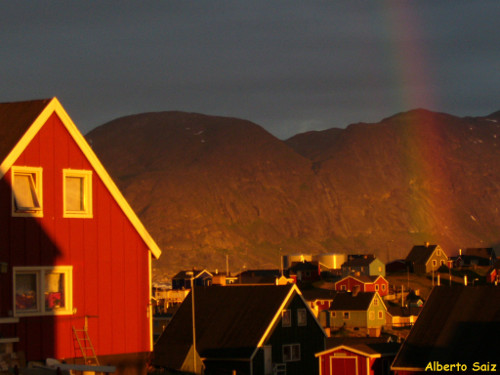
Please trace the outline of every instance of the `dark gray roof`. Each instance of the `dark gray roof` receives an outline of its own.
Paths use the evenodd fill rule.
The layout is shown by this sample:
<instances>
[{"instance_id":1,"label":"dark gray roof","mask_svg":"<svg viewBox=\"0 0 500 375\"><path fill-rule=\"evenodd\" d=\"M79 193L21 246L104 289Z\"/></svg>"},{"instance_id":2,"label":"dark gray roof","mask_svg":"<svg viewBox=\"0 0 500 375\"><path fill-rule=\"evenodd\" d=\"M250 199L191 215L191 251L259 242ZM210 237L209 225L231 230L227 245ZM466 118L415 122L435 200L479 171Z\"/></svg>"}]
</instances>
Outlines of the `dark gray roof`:
<instances>
[{"instance_id":1,"label":"dark gray roof","mask_svg":"<svg viewBox=\"0 0 500 375\"><path fill-rule=\"evenodd\" d=\"M481 258L488 259L492 258L495 254L493 250L493 248L467 248L464 255L467 256L476 257Z\"/></svg>"},{"instance_id":2,"label":"dark gray roof","mask_svg":"<svg viewBox=\"0 0 500 375\"><path fill-rule=\"evenodd\" d=\"M315 288L311 289L305 289L301 290L303 296L305 300L309 301L322 300L333 300L335 296L338 292L334 290Z\"/></svg>"},{"instance_id":3,"label":"dark gray roof","mask_svg":"<svg viewBox=\"0 0 500 375\"><path fill-rule=\"evenodd\" d=\"M52 99L44 99L42 100L37 100L20 102L6 103L0 103L0 164L4 160L17 143L22 137L43 110Z\"/></svg>"},{"instance_id":4,"label":"dark gray roof","mask_svg":"<svg viewBox=\"0 0 500 375\"><path fill-rule=\"evenodd\" d=\"M376 258L373 254L369 254L361 257L356 257L351 259L344 263L343 263L341 267L356 267L369 266Z\"/></svg>"},{"instance_id":5,"label":"dark gray roof","mask_svg":"<svg viewBox=\"0 0 500 375\"><path fill-rule=\"evenodd\" d=\"M434 251L436 249L437 245L423 245L421 246L414 246L406 258L406 262L411 262L415 264L425 264L431 255Z\"/></svg>"},{"instance_id":6,"label":"dark gray roof","mask_svg":"<svg viewBox=\"0 0 500 375\"><path fill-rule=\"evenodd\" d=\"M237 285L227 286L195 287L196 340L197 350L202 358L228 358L247 359L251 356L260 340L264 335L273 318L277 313L293 285L276 286L272 285ZM155 345L153 365L175 369L179 369L187 354L192 342L191 294L189 294Z\"/></svg>"},{"instance_id":7,"label":"dark gray roof","mask_svg":"<svg viewBox=\"0 0 500 375\"><path fill-rule=\"evenodd\" d=\"M393 364L394 368L425 368L430 361L438 361L442 364L465 363L471 370L473 362L492 363L498 360L499 349L497 339L500 334L500 288L492 286L473 286L454 285L435 287L432 291L408 337L404 343Z\"/></svg>"},{"instance_id":8,"label":"dark gray roof","mask_svg":"<svg viewBox=\"0 0 500 375\"><path fill-rule=\"evenodd\" d=\"M331 305L330 310L337 310L362 311L367 310L373 298L374 298L375 292L358 292L357 294L348 292L340 292L336 294L336 295Z\"/></svg>"}]
</instances>

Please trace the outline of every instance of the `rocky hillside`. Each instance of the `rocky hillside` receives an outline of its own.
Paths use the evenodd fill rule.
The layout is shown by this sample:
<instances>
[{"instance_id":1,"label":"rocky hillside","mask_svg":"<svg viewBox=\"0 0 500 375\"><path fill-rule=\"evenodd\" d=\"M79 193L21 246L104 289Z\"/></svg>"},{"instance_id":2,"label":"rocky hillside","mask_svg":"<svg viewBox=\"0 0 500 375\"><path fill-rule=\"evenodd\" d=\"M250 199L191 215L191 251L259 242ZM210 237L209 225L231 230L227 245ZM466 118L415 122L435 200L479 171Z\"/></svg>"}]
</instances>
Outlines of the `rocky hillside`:
<instances>
[{"instance_id":1,"label":"rocky hillside","mask_svg":"<svg viewBox=\"0 0 500 375\"><path fill-rule=\"evenodd\" d=\"M384 260L404 257L414 243L436 242L453 254L463 247L496 246L500 241L500 112L481 118L461 118L420 109L389 117L377 124L353 124L346 128L299 134L285 141L276 138L257 125L244 120L178 112L147 113L120 118L99 127L86 135L93 148L163 251L161 259L155 263L156 272L175 273L179 268L200 267L225 269L226 254L232 270L248 267L278 267L280 254L300 252L374 252Z\"/></svg>"}]
</instances>

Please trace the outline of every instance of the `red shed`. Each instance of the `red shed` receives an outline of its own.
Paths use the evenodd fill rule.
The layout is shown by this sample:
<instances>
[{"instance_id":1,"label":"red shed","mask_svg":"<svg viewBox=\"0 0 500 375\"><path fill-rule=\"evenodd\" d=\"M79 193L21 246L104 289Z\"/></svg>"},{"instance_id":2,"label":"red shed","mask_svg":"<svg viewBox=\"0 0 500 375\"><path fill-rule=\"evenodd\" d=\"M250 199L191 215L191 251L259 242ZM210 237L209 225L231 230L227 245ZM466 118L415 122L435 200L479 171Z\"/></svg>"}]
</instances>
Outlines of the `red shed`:
<instances>
[{"instance_id":1,"label":"red shed","mask_svg":"<svg viewBox=\"0 0 500 375\"><path fill-rule=\"evenodd\" d=\"M380 296L387 296L389 289L389 284L387 280L382 276L366 276L362 275L360 276L347 276L340 280L335 283L335 290L340 291L354 291L356 285L359 289L359 291L366 292L378 292Z\"/></svg>"},{"instance_id":2,"label":"red shed","mask_svg":"<svg viewBox=\"0 0 500 375\"><path fill-rule=\"evenodd\" d=\"M91 355L80 350L73 329L83 329L86 321L87 333L98 357L102 363L117 365L118 372L144 357L152 350L152 315L150 309L151 277L151 256L158 258L161 252L57 99L52 99L0 104L0 261L2 265L0 275L0 334L9 338L15 350L24 352L28 361L49 358L65 359L70 363L76 358Z\"/></svg>"},{"instance_id":3,"label":"red shed","mask_svg":"<svg viewBox=\"0 0 500 375\"><path fill-rule=\"evenodd\" d=\"M399 344L395 343L368 343L364 344L342 345L333 347L315 355L319 358L320 375L349 375L353 374L362 375L380 375L389 373L390 366L399 348Z\"/></svg>"}]
</instances>

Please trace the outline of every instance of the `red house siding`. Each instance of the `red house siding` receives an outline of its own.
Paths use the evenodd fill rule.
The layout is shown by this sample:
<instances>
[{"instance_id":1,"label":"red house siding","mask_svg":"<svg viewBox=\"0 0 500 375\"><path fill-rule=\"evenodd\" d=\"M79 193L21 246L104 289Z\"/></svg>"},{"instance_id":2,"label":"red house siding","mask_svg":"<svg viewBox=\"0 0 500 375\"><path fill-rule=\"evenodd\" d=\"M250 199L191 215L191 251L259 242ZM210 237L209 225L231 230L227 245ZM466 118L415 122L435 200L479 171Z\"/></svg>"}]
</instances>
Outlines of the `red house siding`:
<instances>
[{"instance_id":1,"label":"red house siding","mask_svg":"<svg viewBox=\"0 0 500 375\"><path fill-rule=\"evenodd\" d=\"M324 354L319 357L320 363L320 375L328 375L367 374L367 358L358 354L348 351L344 349L340 349Z\"/></svg>"},{"instance_id":2,"label":"red house siding","mask_svg":"<svg viewBox=\"0 0 500 375\"><path fill-rule=\"evenodd\" d=\"M17 336L21 339L16 349L25 351L27 360L36 360L49 357L60 358L70 358L76 356L72 334L72 325L82 329L85 315L89 316L89 333L98 355L104 355L150 351L150 323L148 315L149 297L149 250L144 242L56 114L52 115L15 162L15 166L43 167L43 218L11 217L11 207L10 170L0 182L0 251L1 259L9 264L9 272L0 275L1 289L0 316L8 316L13 309L12 266L37 266L68 265L73 266L73 315L30 317L21 317L17 329ZM63 218L63 172L65 168L92 170L93 218Z\"/></svg>"},{"instance_id":3,"label":"red house siding","mask_svg":"<svg viewBox=\"0 0 500 375\"><path fill-rule=\"evenodd\" d=\"M349 276L339 281L335 284L335 288L337 291L341 291L343 285L347 291L353 291L355 286L359 286L360 291L367 292L373 292L377 291L380 296L384 296L388 294L388 282L384 278L380 277L375 280L375 282L364 282L353 277ZM375 286L378 285L378 291ZM383 286L383 285L385 285L385 291Z\"/></svg>"},{"instance_id":4,"label":"red house siding","mask_svg":"<svg viewBox=\"0 0 500 375\"><path fill-rule=\"evenodd\" d=\"M344 347L340 347L331 349L319 354L320 375L351 375L355 374L362 375L384 375L388 373L393 356L382 356L364 355L358 352L352 351Z\"/></svg>"}]
</instances>

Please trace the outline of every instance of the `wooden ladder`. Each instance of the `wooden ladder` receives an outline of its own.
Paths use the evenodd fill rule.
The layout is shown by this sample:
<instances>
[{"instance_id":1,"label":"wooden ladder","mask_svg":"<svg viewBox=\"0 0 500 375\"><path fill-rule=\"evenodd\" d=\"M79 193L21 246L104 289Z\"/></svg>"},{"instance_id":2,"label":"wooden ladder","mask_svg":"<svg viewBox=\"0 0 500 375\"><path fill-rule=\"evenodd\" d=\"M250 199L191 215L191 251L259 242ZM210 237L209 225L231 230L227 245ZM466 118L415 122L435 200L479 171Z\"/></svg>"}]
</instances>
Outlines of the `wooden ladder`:
<instances>
[{"instance_id":1,"label":"wooden ladder","mask_svg":"<svg viewBox=\"0 0 500 375\"><path fill-rule=\"evenodd\" d=\"M85 316L85 321L83 329L78 329L74 326L72 327L74 336L78 344L81 353L84 360L84 365L95 365L100 366L98 359L96 355L95 350L88 333L88 323L87 316Z\"/></svg>"}]
</instances>

